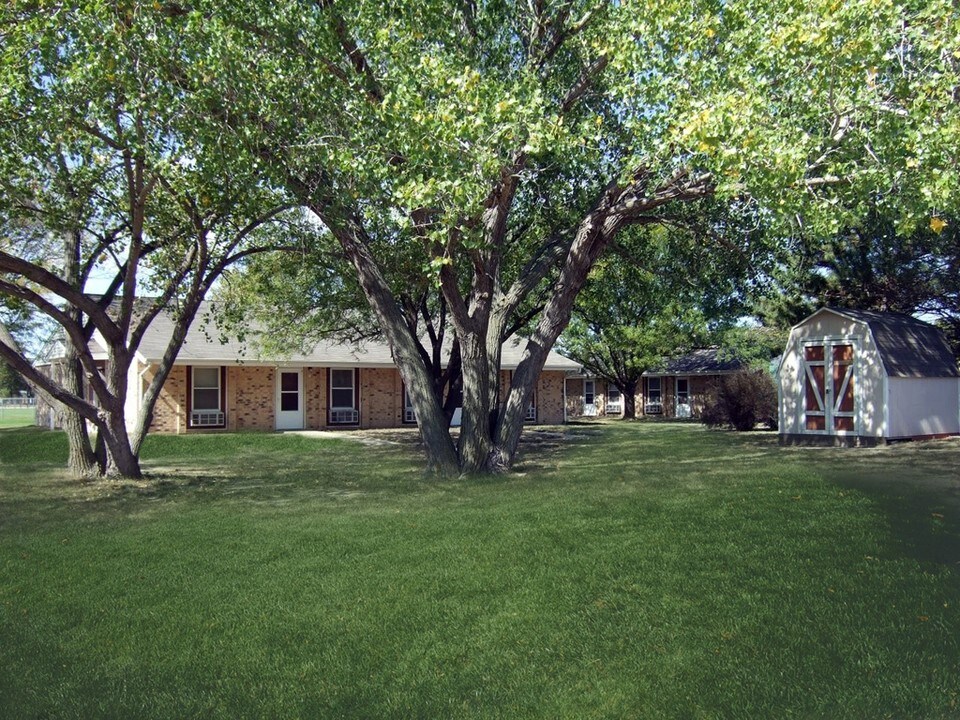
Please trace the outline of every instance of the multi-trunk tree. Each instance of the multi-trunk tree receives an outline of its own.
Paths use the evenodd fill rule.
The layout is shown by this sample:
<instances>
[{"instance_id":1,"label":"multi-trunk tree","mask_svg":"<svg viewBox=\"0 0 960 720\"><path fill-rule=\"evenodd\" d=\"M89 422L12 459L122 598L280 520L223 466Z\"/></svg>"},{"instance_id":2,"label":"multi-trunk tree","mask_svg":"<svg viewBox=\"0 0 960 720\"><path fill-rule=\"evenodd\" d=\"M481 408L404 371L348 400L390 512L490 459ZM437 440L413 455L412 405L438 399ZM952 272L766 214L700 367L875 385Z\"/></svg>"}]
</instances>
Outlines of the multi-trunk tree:
<instances>
[{"instance_id":1,"label":"multi-trunk tree","mask_svg":"<svg viewBox=\"0 0 960 720\"><path fill-rule=\"evenodd\" d=\"M71 448L70 467L78 476L94 473L140 477L139 450L151 422L153 406L205 293L230 264L278 244L276 222L286 207L248 166L237 168L225 160L214 139L197 137L196 128L185 122L184 94L157 73L176 48L178 37L168 31L165 15L144 16L135 5L90 4L71 9L13 2L5 7L0 65L6 85L0 101L0 210L6 231L0 241L0 294L29 305L60 327L66 350L62 373L44 373L33 366L23 351L0 338L0 357L23 375L37 390L63 406ZM130 370L143 335L159 313L171 313L174 327L162 360L145 386L138 417L127 418L127 396L142 389L127 387ZM89 346L95 332L108 353L106 364L99 364ZM95 427L104 452L95 458L87 433L87 423ZM100 286L91 293L90 280L100 275Z\"/></svg>"},{"instance_id":2,"label":"multi-trunk tree","mask_svg":"<svg viewBox=\"0 0 960 720\"><path fill-rule=\"evenodd\" d=\"M818 233L847 226L867 199L890 198L914 225L957 200L955 153L958 137L957 62L952 41L958 34L958 13L949 2L880 1L777 3L696 1L656 4L633 2L550 2L510 3L257 0L139 3L132 0L118 4L80 3L65 9L13 2L23 17L5 17L8 34L49 17L71 30L103 36L87 49L103 71L93 97L107 94L114 63L138 62L153 71L124 97L178 109L178 127L189 127L202 146L216 149L176 168L197 168L208 183L237 166L286 191L321 222L337 243L393 353L421 426L429 467L445 474L497 470L512 464L533 385L590 271L621 231L634 225L667 222L672 207L714 196L752 201L769 223ZM391 275L397 257L411 258L411 284L427 276L441 291L461 353L464 413L459 440L452 441L430 366L406 318ZM522 360L505 395L499 392L500 349L506 333L522 319L528 332ZM120 127L126 134L139 127L133 113Z\"/></svg>"},{"instance_id":3,"label":"multi-trunk tree","mask_svg":"<svg viewBox=\"0 0 960 720\"><path fill-rule=\"evenodd\" d=\"M199 1L183 7L177 22L203 32L209 41L176 74L182 83L208 76L208 115L321 220L340 245L393 352L423 431L429 466L445 473L497 470L512 464L529 396L548 352L569 321L573 304L590 270L621 231L633 225L661 222L667 209L715 195L753 199L770 222L819 232L842 226L861 201L898 188L916 222L955 198L956 60L948 38L956 35L957 13L949 3L716 3L552 2L491 4L436 2L383 4L344 0L336 2L237 3L226 9ZM401 246L419 251L422 269L440 285L462 353L464 423L456 445L448 435L439 398L386 271ZM547 288L530 321L524 356L504 397L496 381L503 335L528 297Z\"/></svg>"}]
</instances>

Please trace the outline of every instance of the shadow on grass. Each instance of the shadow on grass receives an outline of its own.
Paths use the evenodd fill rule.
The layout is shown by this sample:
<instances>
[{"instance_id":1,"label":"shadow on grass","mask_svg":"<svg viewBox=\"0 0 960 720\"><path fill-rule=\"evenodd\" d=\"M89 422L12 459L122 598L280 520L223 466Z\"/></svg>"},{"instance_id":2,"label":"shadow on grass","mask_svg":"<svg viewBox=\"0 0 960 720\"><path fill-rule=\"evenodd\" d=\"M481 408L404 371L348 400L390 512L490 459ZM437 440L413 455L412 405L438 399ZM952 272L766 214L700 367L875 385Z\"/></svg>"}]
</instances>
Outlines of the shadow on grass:
<instances>
[{"instance_id":1,"label":"shadow on grass","mask_svg":"<svg viewBox=\"0 0 960 720\"><path fill-rule=\"evenodd\" d=\"M960 573L960 456L960 442L947 440L898 444L873 451L857 461L856 470L837 474L835 481L838 485L859 491L874 499L884 511L890 523L891 544L918 561L948 566Z\"/></svg>"},{"instance_id":2,"label":"shadow on grass","mask_svg":"<svg viewBox=\"0 0 960 720\"><path fill-rule=\"evenodd\" d=\"M960 585L960 439L907 442L872 448L843 448L797 447L780 449L783 460L815 468L826 480L843 489L859 492L871 499L883 512L889 524L889 550L917 561L947 567L955 571Z\"/></svg>"},{"instance_id":3,"label":"shadow on grass","mask_svg":"<svg viewBox=\"0 0 960 720\"><path fill-rule=\"evenodd\" d=\"M367 497L394 502L416 502L426 494L458 493L467 486L508 484L531 474L539 478L553 467L555 461L568 447L588 445L601 429L546 427L524 433L516 472L500 476L442 479L424 473L421 441L415 429L345 432L255 433L203 434L183 436L155 435L148 437L141 456L143 480L75 480L66 472L67 446L64 433L35 428L0 430L0 514L7 527L45 525L66 519L96 522L154 514L167 508L185 507L190 503L243 503L259 507L291 507L300 502L323 501L341 507Z\"/></svg>"},{"instance_id":4,"label":"shadow on grass","mask_svg":"<svg viewBox=\"0 0 960 720\"><path fill-rule=\"evenodd\" d=\"M863 493L882 509L889 525L889 551L922 562L948 567L960 573L960 439L907 443L878 448L781 448L774 433L709 431L691 424L628 422L598 419L561 426L529 428L524 434L514 472L497 477L441 480L424 475L418 435L415 430L288 434L256 433L183 436L150 436L143 450L145 480L80 482L68 478L64 469L67 453L64 434L34 428L0 429L0 517L5 525L51 522L68 515L94 520L152 512L196 498L204 502L239 502L280 507L318 499L340 504L371 496L399 501L439 492L457 492L466 485L507 485L512 482L589 483L604 475L642 483L648 490L712 480L718 473L728 480L747 472L775 473L784 468L806 468L841 489Z\"/></svg>"}]
</instances>

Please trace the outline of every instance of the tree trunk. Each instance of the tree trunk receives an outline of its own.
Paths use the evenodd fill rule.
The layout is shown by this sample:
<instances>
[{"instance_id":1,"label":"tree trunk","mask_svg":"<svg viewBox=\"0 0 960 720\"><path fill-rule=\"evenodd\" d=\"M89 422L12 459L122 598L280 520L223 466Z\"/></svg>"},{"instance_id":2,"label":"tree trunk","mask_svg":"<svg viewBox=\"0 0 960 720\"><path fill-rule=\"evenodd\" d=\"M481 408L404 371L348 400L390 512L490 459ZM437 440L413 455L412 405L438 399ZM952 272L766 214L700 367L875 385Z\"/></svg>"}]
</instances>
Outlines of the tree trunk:
<instances>
[{"instance_id":1,"label":"tree trunk","mask_svg":"<svg viewBox=\"0 0 960 720\"><path fill-rule=\"evenodd\" d=\"M485 469L492 444L490 434L488 373L485 340L472 333L460 338L463 384L463 400L461 426L458 444L458 453L460 472L468 474L481 472Z\"/></svg>"},{"instance_id":2,"label":"tree trunk","mask_svg":"<svg viewBox=\"0 0 960 720\"><path fill-rule=\"evenodd\" d=\"M622 419L627 420L631 420L636 418L636 392L638 381L624 383L619 385L624 409Z\"/></svg>"},{"instance_id":3,"label":"tree trunk","mask_svg":"<svg viewBox=\"0 0 960 720\"><path fill-rule=\"evenodd\" d=\"M73 477L80 479L96 476L102 471L90 442L86 419L72 408L64 406L64 415L63 428L67 436L69 449L68 469ZM79 357L79 349L67 334L65 345L65 362L63 382L67 391L78 397L84 397L84 369ZM73 287L81 288L80 269L80 250L82 242L82 235L78 229L64 234L64 256L63 279ZM74 308L69 308L68 315L78 326L82 328L82 312Z\"/></svg>"},{"instance_id":4,"label":"tree trunk","mask_svg":"<svg viewBox=\"0 0 960 720\"><path fill-rule=\"evenodd\" d=\"M91 444L86 421L76 410L64 406L62 426L68 440L69 451L68 460L68 469L72 477L80 480L97 476L101 470ZM78 396L83 397L83 368L71 343L67 341L65 357L64 383L68 391Z\"/></svg>"},{"instance_id":5,"label":"tree trunk","mask_svg":"<svg viewBox=\"0 0 960 720\"><path fill-rule=\"evenodd\" d=\"M523 358L514 374L510 390L501 412L495 450L491 455L489 466L491 471L504 471L513 464L523 427L526 411L536 383L550 350L570 320L574 302L593 264L620 228L617 219L608 215L602 206L606 198L600 200L601 207L593 212L582 222L572 243L556 286L545 306L538 325L526 345Z\"/></svg>"},{"instance_id":6,"label":"tree trunk","mask_svg":"<svg viewBox=\"0 0 960 720\"><path fill-rule=\"evenodd\" d=\"M460 471L457 453L449 432L449 424L443 411L442 399L437 396L432 374L420 354L417 341L411 336L402 313L388 284L363 238L363 231L357 224L337 222L314 204L312 210L334 234L357 273L364 294L380 323L416 415L427 458L427 472L451 477L458 475Z\"/></svg>"},{"instance_id":7,"label":"tree trunk","mask_svg":"<svg viewBox=\"0 0 960 720\"><path fill-rule=\"evenodd\" d=\"M102 421L98 426L99 434L103 437L106 448L106 467L104 473L106 477L113 478L142 479L142 473L138 456L132 449L129 436L126 428L124 414L120 412L103 412L101 416Z\"/></svg>"}]
</instances>

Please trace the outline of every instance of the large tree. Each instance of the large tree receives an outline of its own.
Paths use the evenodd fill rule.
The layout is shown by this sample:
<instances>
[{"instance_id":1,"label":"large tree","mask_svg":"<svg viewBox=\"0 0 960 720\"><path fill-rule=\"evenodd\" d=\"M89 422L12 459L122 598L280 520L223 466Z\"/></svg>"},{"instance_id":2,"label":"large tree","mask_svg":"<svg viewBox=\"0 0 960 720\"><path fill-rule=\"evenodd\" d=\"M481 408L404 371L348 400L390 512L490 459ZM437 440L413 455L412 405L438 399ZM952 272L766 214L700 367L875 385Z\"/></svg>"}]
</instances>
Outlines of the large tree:
<instances>
[{"instance_id":1,"label":"large tree","mask_svg":"<svg viewBox=\"0 0 960 720\"><path fill-rule=\"evenodd\" d=\"M594 263L625 227L658 221L665 209L714 195L751 197L772 222L819 231L843 227L865 199L882 195L902 204L915 223L956 200L957 68L950 39L957 35L957 12L949 2L679 2L671 4L582 2L482 3L463 2L371 3L360 0L211 3L196 1L173 12L178 27L201 38L170 67L170 77L208 100L205 115L317 216L339 243L393 351L421 425L430 467L449 473L508 467L513 460L532 387L552 346L569 321L573 303ZM442 291L462 353L464 423L456 446L446 430L440 399L386 272L400 246L414 249ZM503 334L530 293L539 291L552 268L556 270L505 398L496 383Z\"/></svg>"}]
</instances>

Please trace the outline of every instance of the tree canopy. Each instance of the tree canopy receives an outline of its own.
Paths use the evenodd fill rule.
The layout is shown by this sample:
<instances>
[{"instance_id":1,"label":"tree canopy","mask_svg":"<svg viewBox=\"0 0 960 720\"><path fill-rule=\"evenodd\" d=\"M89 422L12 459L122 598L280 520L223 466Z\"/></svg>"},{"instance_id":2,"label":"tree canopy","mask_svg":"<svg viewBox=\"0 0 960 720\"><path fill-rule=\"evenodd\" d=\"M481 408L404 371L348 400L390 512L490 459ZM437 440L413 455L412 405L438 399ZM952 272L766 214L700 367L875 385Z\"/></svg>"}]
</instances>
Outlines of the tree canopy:
<instances>
[{"instance_id":1,"label":"tree canopy","mask_svg":"<svg viewBox=\"0 0 960 720\"><path fill-rule=\"evenodd\" d=\"M926 224L904 231L895 217L884 215L875 207L857 224L828 237L793 238L792 254L780 268L767 296L759 304L759 311L774 322L788 327L822 305L898 312L923 316L941 325L952 339L956 352L960 357L960 233L954 216L937 215Z\"/></svg>"},{"instance_id":2,"label":"tree canopy","mask_svg":"<svg viewBox=\"0 0 960 720\"><path fill-rule=\"evenodd\" d=\"M429 465L445 473L509 467L532 390L547 353L569 321L575 300L590 270L623 229L640 224L668 223L677 206L711 197L751 204L777 232L835 233L877 202L896 209L906 232L957 203L956 152L960 132L960 104L956 103L958 12L947 0L878 0L790 2L687 0L666 3L570 1L519 3L256 0L119 3L83 2L67 8L15 1L8 8L3 27L46 26L42 42L15 48L3 71L9 76L14 56L41 63L59 53L55 27L66 26L97 68L80 82L67 84L81 110L90 99L115 99L111 75L134 69L122 98L142 107L160 107L197 147L190 162L170 163L206 184L240 169L310 210L335 239L393 352L423 432ZM398 300L395 270L402 266L412 285L429 278L442 294L463 358L464 424L456 446L449 437L431 369ZM522 313L530 336L506 396L499 395L499 347ZM163 126L139 139L138 149L167 136ZM119 126L126 136L139 126L132 120Z\"/></svg>"}]
</instances>

